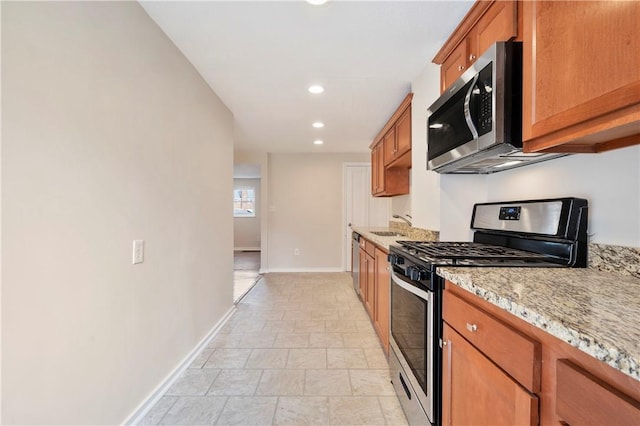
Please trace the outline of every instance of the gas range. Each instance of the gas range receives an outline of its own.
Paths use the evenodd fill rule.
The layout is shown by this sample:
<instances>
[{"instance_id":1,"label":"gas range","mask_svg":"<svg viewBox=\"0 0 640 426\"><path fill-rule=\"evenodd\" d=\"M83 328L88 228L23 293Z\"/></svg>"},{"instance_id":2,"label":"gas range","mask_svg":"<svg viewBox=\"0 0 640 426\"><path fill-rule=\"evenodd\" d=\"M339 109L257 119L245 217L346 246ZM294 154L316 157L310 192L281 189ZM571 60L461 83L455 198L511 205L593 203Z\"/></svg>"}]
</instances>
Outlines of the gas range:
<instances>
[{"instance_id":1,"label":"gas range","mask_svg":"<svg viewBox=\"0 0 640 426\"><path fill-rule=\"evenodd\" d=\"M403 261L405 257L410 258L415 264L432 271L436 266L559 267L587 267L587 201L579 198L561 198L553 199L474 204L471 227L474 232L473 242L442 242L400 241L390 247L390 263L406 270Z\"/></svg>"},{"instance_id":2,"label":"gas range","mask_svg":"<svg viewBox=\"0 0 640 426\"><path fill-rule=\"evenodd\" d=\"M391 282L391 328L389 361L393 385L410 424L441 424L441 384L442 352L439 342L442 336L442 294L444 280L437 275L437 268L446 266L465 267L587 267L587 231L588 209L586 200L577 198L551 199L474 204L471 226L474 233L472 242L399 241L390 247L389 255Z\"/></svg>"}]
</instances>

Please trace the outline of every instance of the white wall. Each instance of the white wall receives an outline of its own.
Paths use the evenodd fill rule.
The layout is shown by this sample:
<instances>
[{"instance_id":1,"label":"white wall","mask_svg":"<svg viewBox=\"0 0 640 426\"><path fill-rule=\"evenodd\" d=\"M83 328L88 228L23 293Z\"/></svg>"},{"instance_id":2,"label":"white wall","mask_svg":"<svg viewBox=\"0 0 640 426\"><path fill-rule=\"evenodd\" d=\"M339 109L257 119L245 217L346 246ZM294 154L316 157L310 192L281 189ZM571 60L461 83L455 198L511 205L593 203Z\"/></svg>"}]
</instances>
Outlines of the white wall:
<instances>
[{"instance_id":1,"label":"white wall","mask_svg":"<svg viewBox=\"0 0 640 426\"><path fill-rule=\"evenodd\" d=\"M262 211L261 206L261 179L252 179L236 178L234 181L234 188L253 187L255 192L255 217L234 217L234 249L240 250L245 249L260 249L261 227L260 228Z\"/></svg>"},{"instance_id":2,"label":"white wall","mask_svg":"<svg viewBox=\"0 0 640 426\"><path fill-rule=\"evenodd\" d=\"M488 200L516 199L516 197L535 198L573 196L585 198L589 201L589 231L591 242L636 247L640 247L640 146L636 146L597 154L579 154L521 168L490 175L488 179Z\"/></svg>"},{"instance_id":3,"label":"white wall","mask_svg":"<svg viewBox=\"0 0 640 426\"><path fill-rule=\"evenodd\" d=\"M120 424L232 307L232 197L233 119L231 113L136 2L3 2L2 7L2 380L2 424ZM146 239L145 262L131 265L132 239Z\"/></svg>"},{"instance_id":4,"label":"white wall","mask_svg":"<svg viewBox=\"0 0 640 426\"><path fill-rule=\"evenodd\" d=\"M439 67L431 63L424 67L423 71L412 83L412 90L414 94L412 100L412 158L411 181L411 207L414 227L432 230L440 230L440 201L439 197L440 175L434 172L426 170L426 138L427 132L426 123L427 109L439 95L439 87L438 83L440 74Z\"/></svg>"},{"instance_id":5,"label":"white wall","mask_svg":"<svg viewBox=\"0 0 640 426\"><path fill-rule=\"evenodd\" d=\"M589 232L592 236L591 242L606 244L640 247L640 146L631 147L598 154L578 154L520 168L488 175L438 175L426 170L426 109L439 95L439 71L436 65L429 63L412 84L414 95L412 109L412 162L411 208L415 227L440 230L440 238L445 241L468 240L473 236L469 229L473 203L506 200L522 200L551 197L574 196L588 199L590 209ZM398 203L394 201L394 214Z\"/></svg>"},{"instance_id":6,"label":"white wall","mask_svg":"<svg viewBox=\"0 0 640 426\"><path fill-rule=\"evenodd\" d=\"M303 271L342 270L343 253L343 162L366 162L371 160L369 153L347 154L296 154L270 153L268 165L269 189L268 214L268 271ZM294 248L299 248L299 255L294 255Z\"/></svg>"}]
</instances>

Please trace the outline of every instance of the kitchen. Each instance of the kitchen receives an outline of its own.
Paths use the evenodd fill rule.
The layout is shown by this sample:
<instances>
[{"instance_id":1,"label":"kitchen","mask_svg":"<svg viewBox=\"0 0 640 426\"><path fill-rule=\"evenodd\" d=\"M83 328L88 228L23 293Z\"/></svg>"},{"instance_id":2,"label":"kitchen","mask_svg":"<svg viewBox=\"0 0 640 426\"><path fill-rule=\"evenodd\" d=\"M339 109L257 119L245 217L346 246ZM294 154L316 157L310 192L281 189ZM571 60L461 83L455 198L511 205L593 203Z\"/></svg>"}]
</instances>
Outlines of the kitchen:
<instances>
[{"instance_id":1,"label":"kitchen","mask_svg":"<svg viewBox=\"0 0 640 426\"><path fill-rule=\"evenodd\" d=\"M14 92L20 90L25 103L3 105L3 410L7 423L20 422L16 414L50 402L50 409L67 400L50 398L64 374L70 374L67 391L76 398L90 386L76 371L77 355L53 344L57 339L96 365L107 361L100 354L109 353L108 368L90 371L84 362L80 364L91 382L110 383L100 394L103 401L114 401L106 406L93 399L59 412L58 422L90 422L97 417L111 423L120 422L137 404L227 311L230 290L221 285L208 290L201 277L230 277L231 220L216 210L217 201L203 198L194 205L194 198L212 191L221 196L230 192L222 182L203 185L201 177L211 177L210 166L230 181L233 153L233 132L230 113L223 104L208 97L196 98L197 108L180 104L201 127L209 120L200 107L224 121L211 127L217 138L215 149L194 143L195 154L181 153L161 132L153 135L161 146L143 145L135 139L137 126L155 126L151 116L136 125L129 119L142 107L127 95L127 90L140 90L138 80L108 85L114 75L145 71L137 51L114 51L112 41L98 37L85 45L79 40L62 40L72 45L60 53L92 58L92 52L101 51L101 58L80 63L82 74L100 77L77 82L95 90L107 88L113 92L91 110L85 110L91 95L72 97L75 117L83 117L88 130L83 133L68 118L60 119L58 103L72 93L74 78L65 76L64 60L53 59L4 71L8 59L33 61L5 36L19 33L19 28L7 27L7 12L3 10L3 99L20 99ZM393 214L412 214L414 227L439 231L441 240L470 240L469 218L474 202L572 196L589 198L591 243L636 247L640 246L638 147L628 147L597 154L580 154L485 176L438 175L426 171L426 143L412 143L411 193L391 198ZM115 233L122 241L141 233L147 241L182 241L179 247L147 245L149 260L139 270L127 271L117 266L122 260L113 247L92 245L91 240L117 244L108 233ZM183 102L197 90L210 90L203 82L161 98L173 81L198 74L170 51L172 78L146 81L156 101ZM440 71L431 63L411 82L412 108L419 120L439 93ZM35 146L42 155L34 156L34 145L23 149L12 140L20 141L12 122L49 132L66 145L62 152L50 149L46 143ZM144 13L135 10L113 11L103 5L100 15L87 10L80 15L89 21L82 31L88 35L103 16L144 28ZM277 176L267 185L280 185L304 172L304 166L320 162L298 154L257 154L259 163L301 161L298 171ZM127 125L122 132L111 126L94 130L96 117L117 107L126 113L117 116ZM159 293L155 281L167 282L167 277L192 278L194 283L188 293L167 285ZM148 51L162 50L159 30L147 29L141 33L121 35L148 40ZM180 269L149 269L152 256L181 259ZM277 202L278 226L286 226L287 218L296 216L292 207ZM53 175L58 185L49 184L51 158L69 166L69 171ZM102 280L95 279L95 259L102 257L112 272ZM40 268L25 267L26 241L41 241L28 253ZM326 219L326 210L316 209L302 222L311 223ZM426 141L426 126L413 125L412 140ZM157 356L157 341L174 348L154 363L147 362ZM319 266L340 268L342 256L333 254ZM203 228L212 223L208 216L221 225L201 236L190 223ZM145 275L149 282L133 287L130 274ZM56 286L18 286L26 282L47 282L54 276ZM121 373L140 370L141 377L133 383ZM304 223L291 222L290 233L304 233ZM82 141L88 139L104 147L92 152ZM193 161L200 155L213 163L194 167ZM80 276L56 265L83 267ZM53 23L40 18L30 25L46 28ZM283 257L272 269L286 268L289 257ZM58 203L72 208L70 217L63 216ZM52 68L60 73L45 78L40 70ZM42 423L44 419L35 413L25 422ZM134 327L148 334L112 331ZM364 149L360 156L344 161L369 161ZM29 181L12 164L26 166ZM101 283L85 288L73 284L84 281ZM230 242L220 246L204 243L206 239ZM326 172L333 186L341 183L333 173ZM200 267L202 259L215 259L210 266ZM170 117L176 112L168 108L159 117ZM144 306L146 319L133 315ZM172 312L171 321L163 320L162 312ZM9 77L20 82L12 92ZM30 138L32 144L42 139L38 132ZM276 247L281 232L268 241ZM203 249L200 253L191 252L190 244ZM326 160L333 168L343 160ZM166 159L168 151L174 155L172 165ZM56 325L43 333L42 324ZM275 187L272 195L286 199ZM76 231L81 230L88 238L77 238ZM73 318L65 317L64 310L72 312ZM53 217L57 227L47 227ZM96 336L95 329L108 331ZM176 179L177 172L188 177ZM131 383L125 391L121 383ZM78 325L76 317L86 319Z\"/></svg>"}]
</instances>

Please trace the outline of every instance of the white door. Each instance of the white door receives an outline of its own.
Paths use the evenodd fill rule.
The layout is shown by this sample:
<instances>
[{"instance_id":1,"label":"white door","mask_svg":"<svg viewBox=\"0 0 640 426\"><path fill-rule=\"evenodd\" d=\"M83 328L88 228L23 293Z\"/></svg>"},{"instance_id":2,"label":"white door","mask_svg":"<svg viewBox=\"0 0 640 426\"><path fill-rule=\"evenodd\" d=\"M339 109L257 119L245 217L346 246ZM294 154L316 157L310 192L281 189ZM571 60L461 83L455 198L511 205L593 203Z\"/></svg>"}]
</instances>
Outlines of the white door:
<instances>
[{"instance_id":1,"label":"white door","mask_svg":"<svg viewBox=\"0 0 640 426\"><path fill-rule=\"evenodd\" d=\"M344 204L345 208L343 232L344 250L344 264L343 266L346 271L351 271L352 241L352 234L351 225L361 227L387 227L390 215L391 205L389 198L372 197L371 192L371 166L367 163L356 164L352 163L344 165Z\"/></svg>"}]
</instances>

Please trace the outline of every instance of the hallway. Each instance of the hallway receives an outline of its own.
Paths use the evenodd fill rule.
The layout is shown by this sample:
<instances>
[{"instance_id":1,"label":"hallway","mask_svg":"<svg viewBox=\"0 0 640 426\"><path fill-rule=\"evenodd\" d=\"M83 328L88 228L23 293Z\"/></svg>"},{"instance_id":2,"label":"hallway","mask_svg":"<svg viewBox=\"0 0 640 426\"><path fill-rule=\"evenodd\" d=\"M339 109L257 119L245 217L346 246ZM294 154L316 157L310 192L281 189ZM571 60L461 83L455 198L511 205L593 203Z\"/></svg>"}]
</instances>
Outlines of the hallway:
<instances>
[{"instance_id":1,"label":"hallway","mask_svg":"<svg viewBox=\"0 0 640 426\"><path fill-rule=\"evenodd\" d=\"M259 271L260 269L260 261L261 251L234 251L234 286L233 299L235 303L253 286L260 277Z\"/></svg>"},{"instance_id":2,"label":"hallway","mask_svg":"<svg viewBox=\"0 0 640 426\"><path fill-rule=\"evenodd\" d=\"M151 425L202 424L233 425L405 425L406 420L389 380L387 362L371 323L353 289L350 275L345 273L272 273L265 275L237 306L237 310L221 331L150 411L141 424Z\"/></svg>"}]
</instances>

